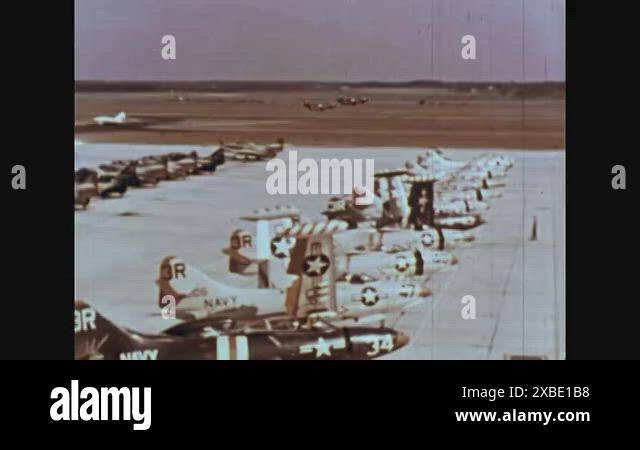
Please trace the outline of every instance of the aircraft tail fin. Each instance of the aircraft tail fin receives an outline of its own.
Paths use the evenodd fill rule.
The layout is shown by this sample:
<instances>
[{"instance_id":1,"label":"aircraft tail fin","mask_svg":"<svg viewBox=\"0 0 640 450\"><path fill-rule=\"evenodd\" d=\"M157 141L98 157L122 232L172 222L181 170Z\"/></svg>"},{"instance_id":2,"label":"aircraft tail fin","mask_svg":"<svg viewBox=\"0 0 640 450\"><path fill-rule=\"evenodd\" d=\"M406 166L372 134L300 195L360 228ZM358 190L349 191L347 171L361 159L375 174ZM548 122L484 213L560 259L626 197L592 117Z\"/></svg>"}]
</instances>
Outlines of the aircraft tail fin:
<instances>
[{"instance_id":1,"label":"aircraft tail fin","mask_svg":"<svg viewBox=\"0 0 640 450\"><path fill-rule=\"evenodd\" d=\"M120 122L124 122L125 121L127 117L126 112L122 111L115 116L115 119Z\"/></svg>"},{"instance_id":2,"label":"aircraft tail fin","mask_svg":"<svg viewBox=\"0 0 640 450\"><path fill-rule=\"evenodd\" d=\"M401 221L406 221L410 213L407 201L407 193L402 178L407 176L408 172L406 168L399 168L397 169L379 171L374 174L383 200L388 203L393 216Z\"/></svg>"},{"instance_id":3,"label":"aircraft tail fin","mask_svg":"<svg viewBox=\"0 0 640 450\"><path fill-rule=\"evenodd\" d=\"M255 222L255 243L250 238L242 242L235 241L236 248L241 244L247 247L244 252L248 250L252 251L252 255L258 265L258 287L263 288L273 287L284 288L293 281L284 273L286 269L276 262L271 265L272 260L282 259L282 251L289 251L281 246L287 243L274 242L273 238L284 230L289 228L299 221L300 213L298 209L292 206L282 206L278 205L272 208L255 209L251 214L240 218L248 221ZM280 251L276 248L276 244L281 247ZM233 237L231 247L234 247ZM247 256L241 253L240 256Z\"/></svg>"},{"instance_id":4,"label":"aircraft tail fin","mask_svg":"<svg viewBox=\"0 0 640 450\"><path fill-rule=\"evenodd\" d=\"M77 299L75 303L74 320L75 324L74 331L75 335L74 339L75 355L75 359L103 359L106 352L110 354L120 351L125 345L130 344L133 338L130 332L114 324L99 313L87 303Z\"/></svg>"},{"instance_id":5,"label":"aircraft tail fin","mask_svg":"<svg viewBox=\"0 0 640 450\"><path fill-rule=\"evenodd\" d=\"M282 312L282 292L277 293L251 288L238 287L226 284L208 276L194 267L189 265L179 258L171 256L162 260L159 279L156 283L159 288L159 300L164 316L166 311L170 313L171 297L175 299L174 307L175 317L188 320L217 315L221 313L240 312L241 315L250 313L255 315L258 310L262 313Z\"/></svg>"},{"instance_id":6,"label":"aircraft tail fin","mask_svg":"<svg viewBox=\"0 0 640 450\"><path fill-rule=\"evenodd\" d=\"M160 266L160 274L157 283L159 287L160 302L164 296L171 295L176 299L176 303L180 303L181 299L187 297L224 296L228 294L231 288L219 282L212 279L199 270L188 264L181 258L174 256L168 256L162 259ZM159 306L163 306L161 302Z\"/></svg>"},{"instance_id":7,"label":"aircraft tail fin","mask_svg":"<svg viewBox=\"0 0 640 450\"><path fill-rule=\"evenodd\" d=\"M327 310L336 311L338 306L336 302L336 269L333 242L333 234L346 229L348 225L342 221L329 221L325 222L313 222L302 224L297 224L279 234L273 241L287 242L287 247L286 257L280 258L282 266L287 268L285 274L293 278L294 282L289 285L286 290L286 310L288 314L296 316L304 316L320 310ZM284 252L284 247L274 245L274 249Z\"/></svg>"},{"instance_id":8,"label":"aircraft tail fin","mask_svg":"<svg viewBox=\"0 0 640 450\"><path fill-rule=\"evenodd\" d=\"M241 274L253 274L251 268L255 266L256 257L255 250L254 238L248 231L241 229L235 229L231 234L229 240L229 247L223 249L223 253L227 254L229 263L228 268L229 272Z\"/></svg>"}]
</instances>

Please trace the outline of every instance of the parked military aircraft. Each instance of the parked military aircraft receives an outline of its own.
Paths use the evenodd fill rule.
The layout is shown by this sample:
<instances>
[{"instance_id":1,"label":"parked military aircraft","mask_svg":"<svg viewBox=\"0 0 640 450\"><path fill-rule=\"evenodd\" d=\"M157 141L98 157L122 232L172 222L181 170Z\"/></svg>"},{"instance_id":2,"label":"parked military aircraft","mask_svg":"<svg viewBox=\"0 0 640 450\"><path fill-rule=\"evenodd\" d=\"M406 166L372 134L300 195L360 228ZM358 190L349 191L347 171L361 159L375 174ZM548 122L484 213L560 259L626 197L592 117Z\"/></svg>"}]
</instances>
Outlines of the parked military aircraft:
<instances>
[{"instance_id":1,"label":"parked military aircraft","mask_svg":"<svg viewBox=\"0 0 640 450\"><path fill-rule=\"evenodd\" d=\"M125 112L120 112L114 116L110 116L106 115L94 117L93 120L96 123L101 126L106 125L120 125L125 123L127 119L127 116Z\"/></svg>"},{"instance_id":2,"label":"parked military aircraft","mask_svg":"<svg viewBox=\"0 0 640 450\"><path fill-rule=\"evenodd\" d=\"M287 360L346 359L372 359L389 353L404 347L410 341L408 336L391 328L363 326L338 326L333 322L314 317L296 318L284 315L276 315L244 320L226 320L212 323L206 320L181 324L165 331L168 335L188 337L196 335L204 338L211 337L216 338L217 359L264 359Z\"/></svg>"},{"instance_id":3,"label":"parked military aircraft","mask_svg":"<svg viewBox=\"0 0 640 450\"><path fill-rule=\"evenodd\" d=\"M485 181L484 185L492 183L486 180L498 179L505 177L507 171L513 164L512 160L500 157L482 156L469 161L459 161L453 160L444 156L441 150L437 149L428 149L424 155L419 155L415 164L410 162L407 166L412 175L419 175L436 179L436 181L459 180L471 181L469 180ZM497 183L493 183L493 187L497 187Z\"/></svg>"},{"instance_id":4,"label":"parked military aircraft","mask_svg":"<svg viewBox=\"0 0 640 450\"><path fill-rule=\"evenodd\" d=\"M398 248L382 252L360 252L354 251L347 253L341 268L346 272L363 272L371 274L381 274L386 276L405 277L423 277L450 268L458 263L458 258L448 251L415 248L408 250Z\"/></svg>"},{"instance_id":5,"label":"parked military aircraft","mask_svg":"<svg viewBox=\"0 0 640 450\"><path fill-rule=\"evenodd\" d=\"M229 255L230 271L247 275L257 275L259 288L287 289L288 312L292 314L297 313L291 305L292 299L289 288L297 283L306 281L304 268L306 263L301 259L293 260L293 255L302 252L298 247L306 245L310 248L309 239L313 240L314 252L327 248L321 263L325 277L320 279L313 287L304 292L305 298L313 296L314 300L304 303L315 305L313 309L303 309L302 316L318 310L340 312L338 319L348 317L360 320L362 316L400 311L412 303L422 300L431 294L421 283L408 284L390 280L367 278L370 282L363 286L346 286L346 282L336 282L336 257L333 253L334 239L344 231L346 224L338 221L307 223L298 223L299 213L297 209L290 207L279 207L256 211L251 215L243 218L256 222L255 240L248 232L236 230L231 237L230 248L225 250ZM362 300L362 290L373 291L376 301ZM255 263L256 271L249 272L246 268L249 261ZM337 286L337 291L329 288Z\"/></svg>"},{"instance_id":6,"label":"parked military aircraft","mask_svg":"<svg viewBox=\"0 0 640 450\"><path fill-rule=\"evenodd\" d=\"M333 109L337 107L338 106L334 103L313 103L306 101L304 103L303 101L303 106L307 109L311 111L318 111L323 112L324 110Z\"/></svg>"},{"instance_id":7,"label":"parked military aircraft","mask_svg":"<svg viewBox=\"0 0 640 450\"><path fill-rule=\"evenodd\" d=\"M115 175L107 173L99 173L99 174L96 186L97 186L97 193L103 198L108 198L116 194L119 196L123 196L127 189L127 185L126 181L123 177L119 175Z\"/></svg>"},{"instance_id":8,"label":"parked military aircraft","mask_svg":"<svg viewBox=\"0 0 640 450\"><path fill-rule=\"evenodd\" d=\"M488 204L482 201L464 199L434 204L434 193L433 180L421 177L407 177L404 169L378 171L374 176L374 201L371 205L357 206L351 197L331 198L323 214L332 219L346 220L351 229L335 237L341 250L385 250L383 239L387 239L387 249L397 246L407 249L437 249L454 248L474 240L473 234L467 230L481 224L482 220L477 213L488 208ZM358 225L364 225L364 232L357 230ZM410 194L406 192L405 183L410 186ZM375 227L366 227L367 222Z\"/></svg>"},{"instance_id":9,"label":"parked military aircraft","mask_svg":"<svg viewBox=\"0 0 640 450\"><path fill-rule=\"evenodd\" d=\"M165 311L170 311L175 317L186 320L191 320L204 317L245 311L248 315L277 313L283 310L284 289L271 289L243 288L226 285L209 277L176 256L167 256L160 262L159 276L156 282L158 289L158 306Z\"/></svg>"},{"instance_id":10,"label":"parked military aircraft","mask_svg":"<svg viewBox=\"0 0 640 450\"><path fill-rule=\"evenodd\" d=\"M471 230L462 230L435 228L426 226L420 231L407 228L393 227L376 228L372 227L363 227L347 230L335 236L336 252L339 255L348 253L352 251L377 251L388 252L392 251L417 249L450 250L467 245L475 240L475 236Z\"/></svg>"},{"instance_id":11,"label":"parked military aircraft","mask_svg":"<svg viewBox=\"0 0 640 450\"><path fill-rule=\"evenodd\" d=\"M255 210L250 214L239 218L254 224L254 230L250 231L239 229L234 230L231 234L228 248L223 249L223 253L229 255L229 271L233 273L253 275L258 274L258 266L261 262L271 258L271 239L279 232L291 226L300 219L300 211L295 207L278 205L274 207ZM260 277L258 287L265 287L265 283Z\"/></svg>"},{"instance_id":12,"label":"parked military aircraft","mask_svg":"<svg viewBox=\"0 0 640 450\"><path fill-rule=\"evenodd\" d=\"M276 142L263 147L259 147L253 143L227 143L221 142L220 148L222 148L226 156L236 160L245 161L255 161L269 159L274 157L284 149L285 142L283 138L278 138Z\"/></svg>"},{"instance_id":13,"label":"parked military aircraft","mask_svg":"<svg viewBox=\"0 0 640 450\"><path fill-rule=\"evenodd\" d=\"M272 256L264 266L264 277L270 287L286 287L286 312L294 316L305 316L321 311L329 311L339 314L333 319L343 319L365 320L369 316L400 312L408 307L421 302L432 293L424 285L424 279L419 281L395 280L376 278L362 274L355 278L348 267L339 268L339 260L334 251L334 238L346 229L346 223L338 221L319 222L297 223L277 234L271 241ZM376 270L380 263L384 264L384 254L378 252L372 257L377 258ZM358 270L358 272L372 273L372 264L366 270ZM422 275L414 270L404 274ZM288 281L295 276L293 283ZM341 274L340 282L337 275Z\"/></svg>"},{"instance_id":14,"label":"parked military aircraft","mask_svg":"<svg viewBox=\"0 0 640 450\"><path fill-rule=\"evenodd\" d=\"M353 97L339 96L336 101L340 104L344 106L355 106L355 105L368 103L371 99L368 97Z\"/></svg>"},{"instance_id":15,"label":"parked military aircraft","mask_svg":"<svg viewBox=\"0 0 640 450\"><path fill-rule=\"evenodd\" d=\"M337 303L347 303L349 307L343 309L343 316L352 316L359 320L371 313L384 315L397 313L423 302L425 298L430 297L433 292L422 282L411 280L401 280L390 278L377 278L365 273L345 273L336 279L336 297L341 300Z\"/></svg>"},{"instance_id":16,"label":"parked military aircraft","mask_svg":"<svg viewBox=\"0 0 640 450\"><path fill-rule=\"evenodd\" d=\"M145 161L131 160L129 161L114 161L110 164L101 164L98 169L107 173L120 176L125 180L127 185L136 187L147 186L156 186L160 181L169 179L169 173L165 165L159 162L147 160Z\"/></svg>"},{"instance_id":17,"label":"parked military aircraft","mask_svg":"<svg viewBox=\"0 0 640 450\"><path fill-rule=\"evenodd\" d=\"M355 200L362 192L332 199L324 213L330 220L323 222L304 222L298 209L287 207L263 208L241 218L255 224L255 229L233 231L228 249L229 271L244 276L256 276L256 288L235 287L213 279L174 256L165 257L160 264L157 301L161 312L185 321L156 335L148 335L117 327L84 302L75 302L76 357L82 359L349 359L374 358L406 345L408 337L390 328L361 326L376 323L384 324L393 315L425 302L432 294L427 284L430 274L454 266L459 261L449 250L473 241L474 235L470 229L484 222L479 213L490 207L487 201L500 193L495 189L514 162L509 158L487 154L469 161L455 161L445 157L440 150L430 150L409 168L376 172L372 205L357 205ZM199 157L196 152L144 157L134 161L115 161L96 170L82 169L75 174L75 204L86 205L92 185L100 193L99 178L106 175L124 186L197 173L208 163L215 169L214 155L238 155L239 159L260 159L259 155L276 155L285 145L280 141L262 149L252 144L224 144L208 159Z\"/></svg>"},{"instance_id":18,"label":"parked military aircraft","mask_svg":"<svg viewBox=\"0 0 640 450\"><path fill-rule=\"evenodd\" d=\"M83 301L76 301L74 313L75 359L88 360L155 360L198 359L217 360L294 359L371 359L394 351L406 345L410 339L405 335L391 328L363 327L339 327L318 319L301 320L283 316L253 318L249 320L219 319L202 320L175 325L158 334L153 335L140 333L115 325Z\"/></svg>"}]
</instances>

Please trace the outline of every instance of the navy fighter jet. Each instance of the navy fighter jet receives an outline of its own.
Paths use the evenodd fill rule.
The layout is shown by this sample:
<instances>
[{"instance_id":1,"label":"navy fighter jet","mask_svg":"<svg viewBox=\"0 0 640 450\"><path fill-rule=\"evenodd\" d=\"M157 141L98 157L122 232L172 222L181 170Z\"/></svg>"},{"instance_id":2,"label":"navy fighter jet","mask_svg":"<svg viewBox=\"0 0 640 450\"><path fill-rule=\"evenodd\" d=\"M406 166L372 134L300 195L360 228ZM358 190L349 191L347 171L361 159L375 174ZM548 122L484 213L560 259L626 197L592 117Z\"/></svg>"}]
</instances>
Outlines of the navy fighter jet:
<instances>
[{"instance_id":1,"label":"navy fighter jet","mask_svg":"<svg viewBox=\"0 0 640 450\"><path fill-rule=\"evenodd\" d=\"M406 345L409 339L406 335L390 328L376 327L339 327L317 319L302 320L284 316L270 316L246 320L220 319L209 319L175 325L156 335L144 334L118 326L104 317L84 301L76 301L74 314L75 350L75 359L88 360L175 360L179 359L238 360L372 359L394 351Z\"/></svg>"},{"instance_id":2,"label":"navy fighter jet","mask_svg":"<svg viewBox=\"0 0 640 450\"><path fill-rule=\"evenodd\" d=\"M127 119L127 114L123 110L114 116L103 115L94 117L93 120L95 123L101 126L108 125L121 125L125 123Z\"/></svg>"}]
</instances>

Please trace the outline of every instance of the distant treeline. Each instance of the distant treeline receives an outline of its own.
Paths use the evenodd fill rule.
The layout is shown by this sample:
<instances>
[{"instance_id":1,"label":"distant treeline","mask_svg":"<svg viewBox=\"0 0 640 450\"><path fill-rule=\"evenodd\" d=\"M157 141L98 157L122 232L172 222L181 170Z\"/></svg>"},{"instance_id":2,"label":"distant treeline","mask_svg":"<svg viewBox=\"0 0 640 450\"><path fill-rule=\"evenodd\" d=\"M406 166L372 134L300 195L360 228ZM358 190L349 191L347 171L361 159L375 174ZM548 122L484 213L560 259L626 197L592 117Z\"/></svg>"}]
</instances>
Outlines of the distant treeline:
<instances>
[{"instance_id":1,"label":"distant treeline","mask_svg":"<svg viewBox=\"0 0 640 450\"><path fill-rule=\"evenodd\" d=\"M531 83L501 82L450 82L419 80L407 82L353 82L349 83L339 82L295 81L119 81L75 80L75 92L164 92L169 91L194 92L290 91L329 90L333 89L366 88L433 88L450 89L460 91L485 90L494 89L499 92L525 92L529 94L551 94L565 91L565 82L535 82Z\"/></svg>"}]
</instances>

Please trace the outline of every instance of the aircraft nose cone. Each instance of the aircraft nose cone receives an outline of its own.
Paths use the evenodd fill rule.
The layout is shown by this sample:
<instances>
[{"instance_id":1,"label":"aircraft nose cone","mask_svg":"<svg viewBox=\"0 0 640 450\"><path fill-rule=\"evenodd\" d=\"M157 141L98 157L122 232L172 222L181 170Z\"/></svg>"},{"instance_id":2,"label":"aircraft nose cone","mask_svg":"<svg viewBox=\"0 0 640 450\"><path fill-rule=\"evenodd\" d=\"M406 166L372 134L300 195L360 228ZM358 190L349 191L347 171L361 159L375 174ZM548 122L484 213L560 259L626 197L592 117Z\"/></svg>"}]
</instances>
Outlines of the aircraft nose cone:
<instances>
[{"instance_id":1,"label":"aircraft nose cone","mask_svg":"<svg viewBox=\"0 0 640 450\"><path fill-rule=\"evenodd\" d=\"M432 295L432 291L429 289L425 287L424 287L419 291L418 296L423 298L428 297Z\"/></svg>"},{"instance_id":2,"label":"aircraft nose cone","mask_svg":"<svg viewBox=\"0 0 640 450\"><path fill-rule=\"evenodd\" d=\"M409 336L401 332L398 332L395 338L395 348L397 349L406 346L409 342Z\"/></svg>"}]
</instances>

